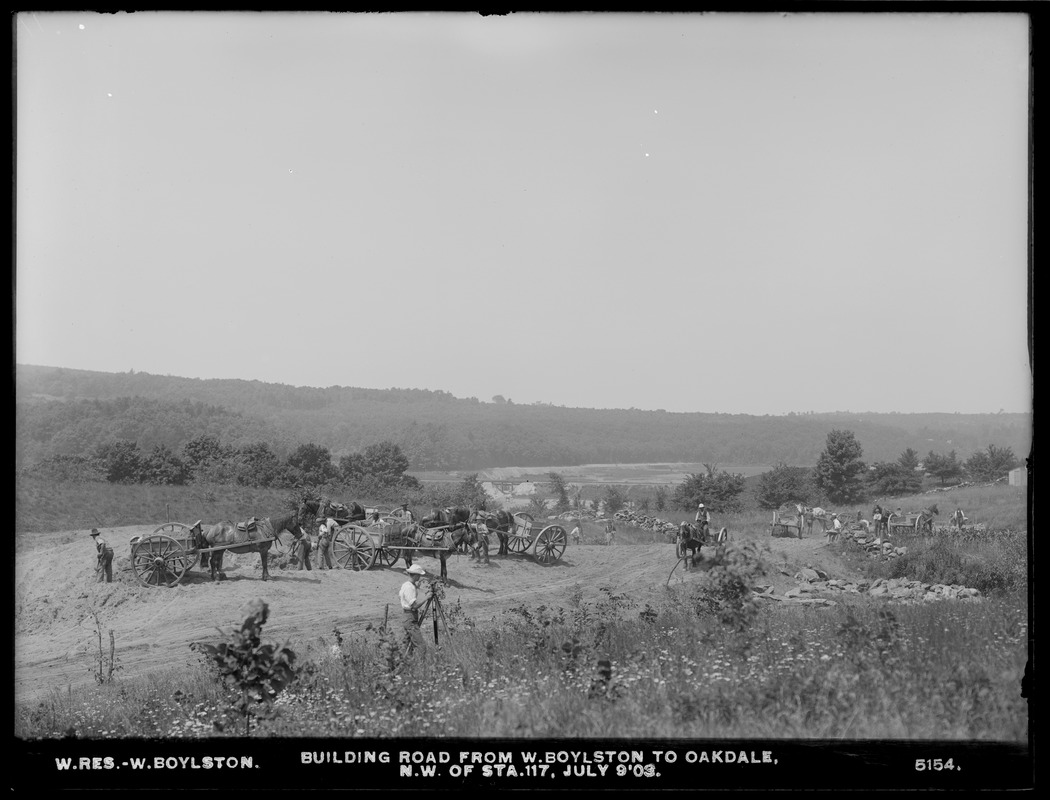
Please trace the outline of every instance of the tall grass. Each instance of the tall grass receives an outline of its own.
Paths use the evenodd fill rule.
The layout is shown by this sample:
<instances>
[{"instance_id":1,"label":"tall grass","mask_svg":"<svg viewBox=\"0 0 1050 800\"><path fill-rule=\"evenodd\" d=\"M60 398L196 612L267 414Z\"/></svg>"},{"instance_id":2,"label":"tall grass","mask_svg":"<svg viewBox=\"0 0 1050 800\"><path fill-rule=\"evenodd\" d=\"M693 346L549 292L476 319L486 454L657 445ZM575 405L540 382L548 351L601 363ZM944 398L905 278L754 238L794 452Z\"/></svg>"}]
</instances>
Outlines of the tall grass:
<instances>
[{"instance_id":1,"label":"tall grass","mask_svg":"<svg viewBox=\"0 0 1050 800\"><path fill-rule=\"evenodd\" d=\"M971 603L813 607L763 607L742 629L729 625L699 599L696 588L669 592L660 603L641 608L609 587L595 603L517 608L484 625L448 608L452 636L420 656L405 659L395 630L381 627L349 638L335 629L330 636L295 644L305 668L276 702L277 715L258 724L256 736L415 737L903 738L977 740L1024 740L1027 708L1018 691L1026 657L1023 597L1008 596ZM41 703L17 710L15 731L20 738L221 737L240 732L225 710L229 705L211 674L202 667L195 671L168 672L88 690L56 692Z\"/></svg>"}]
</instances>

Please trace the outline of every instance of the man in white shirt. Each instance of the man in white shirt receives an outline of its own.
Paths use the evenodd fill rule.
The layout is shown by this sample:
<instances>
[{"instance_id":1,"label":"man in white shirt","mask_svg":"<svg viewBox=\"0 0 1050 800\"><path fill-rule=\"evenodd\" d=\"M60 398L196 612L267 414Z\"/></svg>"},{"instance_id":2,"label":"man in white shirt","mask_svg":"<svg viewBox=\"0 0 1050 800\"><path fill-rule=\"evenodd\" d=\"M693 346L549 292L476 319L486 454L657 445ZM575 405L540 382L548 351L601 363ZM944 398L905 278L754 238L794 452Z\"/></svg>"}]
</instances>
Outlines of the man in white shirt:
<instances>
[{"instance_id":1,"label":"man in white shirt","mask_svg":"<svg viewBox=\"0 0 1050 800\"><path fill-rule=\"evenodd\" d=\"M832 514L832 528L826 532L826 537L828 542L832 542L836 539L842 528L841 522L837 514Z\"/></svg>"},{"instance_id":2,"label":"man in white shirt","mask_svg":"<svg viewBox=\"0 0 1050 800\"><path fill-rule=\"evenodd\" d=\"M334 569L331 554L331 547L335 531L338 527L337 521L331 518L327 518L324 524L319 527L318 550L320 551L318 569Z\"/></svg>"},{"instance_id":3,"label":"man in white shirt","mask_svg":"<svg viewBox=\"0 0 1050 800\"><path fill-rule=\"evenodd\" d=\"M581 540L581 533L580 528L578 522L571 532L571 537L574 544L580 544Z\"/></svg>"},{"instance_id":4,"label":"man in white shirt","mask_svg":"<svg viewBox=\"0 0 1050 800\"><path fill-rule=\"evenodd\" d=\"M399 597L403 612L403 622L408 653L411 653L417 649L423 650L424 642L420 625L419 610L426 602L426 598L422 597L418 589L418 583L425 572L418 564L414 564L405 570L409 579L401 586Z\"/></svg>"},{"instance_id":5,"label":"man in white shirt","mask_svg":"<svg viewBox=\"0 0 1050 800\"><path fill-rule=\"evenodd\" d=\"M701 531L701 535L706 537L706 532L710 525L710 513L703 503L700 503L695 517L695 522Z\"/></svg>"}]
</instances>

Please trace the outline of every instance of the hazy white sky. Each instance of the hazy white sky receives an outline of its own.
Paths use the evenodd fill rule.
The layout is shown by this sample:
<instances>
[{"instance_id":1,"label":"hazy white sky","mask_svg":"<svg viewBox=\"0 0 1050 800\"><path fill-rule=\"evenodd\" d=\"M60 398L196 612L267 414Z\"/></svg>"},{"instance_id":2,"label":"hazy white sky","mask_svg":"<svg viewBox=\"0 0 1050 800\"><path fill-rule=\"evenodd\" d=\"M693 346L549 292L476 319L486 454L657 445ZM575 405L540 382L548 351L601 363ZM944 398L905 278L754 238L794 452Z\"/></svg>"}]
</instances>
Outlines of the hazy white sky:
<instances>
[{"instance_id":1,"label":"hazy white sky","mask_svg":"<svg viewBox=\"0 0 1050 800\"><path fill-rule=\"evenodd\" d=\"M36 13L17 15L16 362L23 364L328 386L427 388L487 401L497 393L521 403L763 414L810 410L994 412L1031 409L1027 340L1028 130L1028 18L1021 14L742 14L668 15L217 13Z\"/></svg>"}]
</instances>

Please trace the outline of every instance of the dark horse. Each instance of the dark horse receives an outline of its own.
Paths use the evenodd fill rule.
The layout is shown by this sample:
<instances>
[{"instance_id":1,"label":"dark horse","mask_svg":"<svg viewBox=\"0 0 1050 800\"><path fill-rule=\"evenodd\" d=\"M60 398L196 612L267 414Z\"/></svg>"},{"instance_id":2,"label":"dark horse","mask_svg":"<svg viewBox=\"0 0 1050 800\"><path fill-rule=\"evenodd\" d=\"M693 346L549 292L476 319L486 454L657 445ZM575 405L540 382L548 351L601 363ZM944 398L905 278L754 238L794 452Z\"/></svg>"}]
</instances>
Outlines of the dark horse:
<instances>
[{"instance_id":1,"label":"dark horse","mask_svg":"<svg viewBox=\"0 0 1050 800\"><path fill-rule=\"evenodd\" d=\"M442 526L425 526L421 522L408 524L401 531L401 538L406 548L400 551L406 563L406 567L412 567L413 556L423 555L438 558L440 562L440 578L447 583L447 559L450 554L455 553L461 544L466 545L475 554L478 546L472 542L477 532L472 532L466 522L455 529Z\"/></svg>"},{"instance_id":2,"label":"dark horse","mask_svg":"<svg viewBox=\"0 0 1050 800\"><path fill-rule=\"evenodd\" d=\"M933 527L934 517L939 515L939 510L936 504L931 504L929 507L923 508L916 520L916 533L933 533Z\"/></svg>"},{"instance_id":3,"label":"dark horse","mask_svg":"<svg viewBox=\"0 0 1050 800\"><path fill-rule=\"evenodd\" d=\"M300 524L307 519L305 509L301 507L283 516L249 520L240 526L228 521L223 521L209 526L206 532L198 522L191 531L194 536L194 542L199 551L211 548L223 548L201 553L201 568L209 568L212 580L223 580L227 577L222 571L223 554L228 550L235 553L260 552L262 567L262 580L269 580L268 557L272 542L280 532L288 531L297 541L305 534Z\"/></svg>"},{"instance_id":4,"label":"dark horse","mask_svg":"<svg viewBox=\"0 0 1050 800\"><path fill-rule=\"evenodd\" d=\"M685 561L687 571L691 565L695 565L702 553L701 548L705 541L705 534L699 525L684 521L680 523L676 540L676 554Z\"/></svg>"},{"instance_id":5,"label":"dark horse","mask_svg":"<svg viewBox=\"0 0 1050 800\"><path fill-rule=\"evenodd\" d=\"M496 533L499 540L499 547L497 555L509 555L509 534L515 525L513 515L510 511L501 510L494 512L476 509L471 512L470 523L484 523L489 530Z\"/></svg>"},{"instance_id":6,"label":"dark horse","mask_svg":"<svg viewBox=\"0 0 1050 800\"><path fill-rule=\"evenodd\" d=\"M335 503L330 499L319 500L303 500L303 506L317 518L323 519L330 518L342 523L362 521L366 519L366 510L362 505L354 501L348 504Z\"/></svg>"},{"instance_id":7,"label":"dark horse","mask_svg":"<svg viewBox=\"0 0 1050 800\"><path fill-rule=\"evenodd\" d=\"M471 509L464 507L449 507L447 508L435 508L420 520L420 525L425 528L444 527L451 529L457 529L464 526L471 520Z\"/></svg>"}]
</instances>

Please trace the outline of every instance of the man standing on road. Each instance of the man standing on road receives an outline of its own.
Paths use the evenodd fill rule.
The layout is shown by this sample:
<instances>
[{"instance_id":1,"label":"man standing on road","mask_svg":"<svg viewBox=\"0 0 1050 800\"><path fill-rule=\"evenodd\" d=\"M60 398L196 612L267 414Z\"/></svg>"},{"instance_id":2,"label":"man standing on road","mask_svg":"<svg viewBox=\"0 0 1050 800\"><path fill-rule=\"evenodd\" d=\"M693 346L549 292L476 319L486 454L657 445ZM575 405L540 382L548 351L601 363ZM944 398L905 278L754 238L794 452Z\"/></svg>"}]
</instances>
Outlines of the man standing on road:
<instances>
[{"instance_id":1,"label":"man standing on road","mask_svg":"<svg viewBox=\"0 0 1050 800\"><path fill-rule=\"evenodd\" d=\"M417 649L423 650L424 642L420 625L419 610L426 602L418 590L418 583L425 572L418 564L414 564L405 570L409 579L401 586L399 597L403 612L403 622L408 653L410 654Z\"/></svg>"},{"instance_id":2,"label":"man standing on road","mask_svg":"<svg viewBox=\"0 0 1050 800\"><path fill-rule=\"evenodd\" d=\"M578 520L571 533L571 537L574 544L580 544L581 540L581 535L580 528Z\"/></svg>"},{"instance_id":3,"label":"man standing on road","mask_svg":"<svg viewBox=\"0 0 1050 800\"><path fill-rule=\"evenodd\" d=\"M324 524L319 527L318 548L320 554L319 559L319 569L334 569L331 554L331 547L335 531L339 525L333 518L327 518Z\"/></svg>"},{"instance_id":4,"label":"man standing on road","mask_svg":"<svg viewBox=\"0 0 1050 800\"><path fill-rule=\"evenodd\" d=\"M310 535L307 534L300 537L295 546L299 552L299 571L304 569L308 571L312 570L311 560L312 542Z\"/></svg>"},{"instance_id":5,"label":"man standing on road","mask_svg":"<svg viewBox=\"0 0 1050 800\"><path fill-rule=\"evenodd\" d=\"M606 522L606 545L614 545L615 537L616 528L613 519L610 517Z\"/></svg>"},{"instance_id":6,"label":"man standing on road","mask_svg":"<svg viewBox=\"0 0 1050 800\"><path fill-rule=\"evenodd\" d=\"M406 524L414 521L414 515L409 509L409 503L402 503L401 507L396 511L394 512L394 516L398 517Z\"/></svg>"},{"instance_id":7,"label":"man standing on road","mask_svg":"<svg viewBox=\"0 0 1050 800\"><path fill-rule=\"evenodd\" d=\"M112 562L114 553L111 547L101 535L98 529L92 529L91 534L97 550L96 577L96 582L102 582L103 576L107 583L112 582Z\"/></svg>"}]
</instances>

